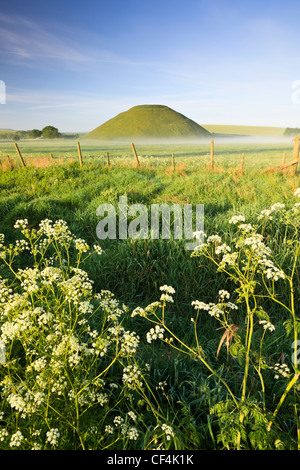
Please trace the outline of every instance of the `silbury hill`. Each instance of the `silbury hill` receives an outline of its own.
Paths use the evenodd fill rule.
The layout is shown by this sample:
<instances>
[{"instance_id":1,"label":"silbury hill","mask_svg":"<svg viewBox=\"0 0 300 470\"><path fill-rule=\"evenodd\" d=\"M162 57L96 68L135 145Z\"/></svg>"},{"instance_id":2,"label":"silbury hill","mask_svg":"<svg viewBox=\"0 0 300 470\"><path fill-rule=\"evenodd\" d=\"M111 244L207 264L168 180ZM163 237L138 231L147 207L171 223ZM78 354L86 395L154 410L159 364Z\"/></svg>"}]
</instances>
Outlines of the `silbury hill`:
<instances>
[{"instance_id":1,"label":"silbury hill","mask_svg":"<svg viewBox=\"0 0 300 470\"><path fill-rule=\"evenodd\" d=\"M205 129L194 121L166 106L162 105L139 105L119 114L85 135L85 139L108 141L120 140L124 141L131 140L153 140L151 139L162 140L166 139L173 140L181 140L202 139L209 138L211 134Z\"/></svg>"}]
</instances>

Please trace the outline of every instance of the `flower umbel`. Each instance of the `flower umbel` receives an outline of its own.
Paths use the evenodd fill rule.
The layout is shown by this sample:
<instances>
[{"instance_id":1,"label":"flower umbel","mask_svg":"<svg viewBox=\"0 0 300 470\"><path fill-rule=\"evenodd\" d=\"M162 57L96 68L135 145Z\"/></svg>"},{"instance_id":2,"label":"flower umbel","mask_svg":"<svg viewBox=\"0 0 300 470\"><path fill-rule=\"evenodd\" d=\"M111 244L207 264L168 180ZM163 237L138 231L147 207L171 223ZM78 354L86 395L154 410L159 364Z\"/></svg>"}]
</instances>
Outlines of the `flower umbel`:
<instances>
[{"instance_id":1,"label":"flower umbel","mask_svg":"<svg viewBox=\"0 0 300 470\"><path fill-rule=\"evenodd\" d=\"M163 339L165 330L161 327L158 325L156 325L155 328L151 328L149 332L147 334L147 339L148 343L150 343L154 340L159 339Z\"/></svg>"}]
</instances>

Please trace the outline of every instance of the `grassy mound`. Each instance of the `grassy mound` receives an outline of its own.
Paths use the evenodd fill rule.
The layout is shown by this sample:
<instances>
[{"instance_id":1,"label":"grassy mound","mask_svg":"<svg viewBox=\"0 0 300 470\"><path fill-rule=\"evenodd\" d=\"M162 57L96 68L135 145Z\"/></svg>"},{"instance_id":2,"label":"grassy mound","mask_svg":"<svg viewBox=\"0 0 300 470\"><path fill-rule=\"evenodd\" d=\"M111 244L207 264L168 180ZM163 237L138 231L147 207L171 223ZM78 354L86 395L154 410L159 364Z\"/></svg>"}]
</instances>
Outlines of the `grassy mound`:
<instances>
[{"instance_id":1,"label":"grassy mound","mask_svg":"<svg viewBox=\"0 0 300 470\"><path fill-rule=\"evenodd\" d=\"M209 132L192 120L166 106L160 105L143 105L136 106L124 112L109 120L84 136L87 139L112 140L143 139L149 139L153 138L160 139L202 138L211 136Z\"/></svg>"}]
</instances>

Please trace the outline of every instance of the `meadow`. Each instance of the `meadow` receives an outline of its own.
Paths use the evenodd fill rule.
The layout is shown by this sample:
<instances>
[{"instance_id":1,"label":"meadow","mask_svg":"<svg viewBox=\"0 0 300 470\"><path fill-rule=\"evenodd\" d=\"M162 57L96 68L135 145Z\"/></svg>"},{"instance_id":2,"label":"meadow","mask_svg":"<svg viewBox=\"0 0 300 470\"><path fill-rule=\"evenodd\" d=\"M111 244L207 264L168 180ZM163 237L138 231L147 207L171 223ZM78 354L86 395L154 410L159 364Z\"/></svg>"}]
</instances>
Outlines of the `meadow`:
<instances>
[{"instance_id":1,"label":"meadow","mask_svg":"<svg viewBox=\"0 0 300 470\"><path fill-rule=\"evenodd\" d=\"M297 190L300 186L300 176L272 170L281 164L284 152L288 161L292 160L293 142L220 142L215 145L214 171L209 168L209 143L149 143L136 145L141 167L136 168L130 145L81 142L83 165L79 166L76 142L69 141L20 141L19 147L28 167L21 167L12 143L0 141L0 158L3 170L0 174L1 256L1 340L5 345L5 363L0 366L1 403L0 408L0 449L238 449L300 449L300 439L298 367L297 363L299 323L299 215ZM105 202L116 206L121 195L127 195L128 204L204 204L206 234L211 241L193 254L185 250L184 240L117 240L98 240L96 208ZM14 169L4 165L7 154L13 160ZM244 172L240 173L241 153L245 153ZM175 171L171 166L171 153L175 154Z\"/></svg>"}]
</instances>

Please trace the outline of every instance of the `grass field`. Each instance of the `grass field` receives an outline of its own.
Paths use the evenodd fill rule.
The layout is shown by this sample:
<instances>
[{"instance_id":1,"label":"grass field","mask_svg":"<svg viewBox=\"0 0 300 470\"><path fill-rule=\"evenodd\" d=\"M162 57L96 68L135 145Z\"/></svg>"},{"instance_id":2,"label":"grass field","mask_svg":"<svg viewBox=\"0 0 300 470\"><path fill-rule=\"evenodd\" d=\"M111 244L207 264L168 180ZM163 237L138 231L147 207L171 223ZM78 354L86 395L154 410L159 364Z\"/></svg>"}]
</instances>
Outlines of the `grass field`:
<instances>
[{"instance_id":1,"label":"grass field","mask_svg":"<svg viewBox=\"0 0 300 470\"><path fill-rule=\"evenodd\" d=\"M277 127L255 126L228 125L214 125L204 124L203 127L212 133L221 134L239 135L265 136L278 137L283 136L284 132L286 128Z\"/></svg>"},{"instance_id":2,"label":"grass field","mask_svg":"<svg viewBox=\"0 0 300 470\"><path fill-rule=\"evenodd\" d=\"M293 139L285 139L284 141L274 142L243 142L235 140L216 142L214 150L216 166L220 168L233 169L240 164L241 154L245 153L245 165L250 168L258 170L279 165L282 161L283 153L286 152L286 162L291 161L293 152ZM174 143L139 143L136 147L137 152L144 166L168 166L171 161L171 155L173 151L179 165L184 164L188 169L204 168L209 165L210 141L206 142ZM78 154L75 140L25 140L18 143L21 153L29 164L34 158L37 165L39 160L48 159L51 152L57 161L78 161ZM105 163L107 158L106 153L109 152L111 164L123 164L127 165L134 162L130 141L118 143L82 140L80 144L83 158L85 162L97 162L101 164ZM4 160L8 154L18 165L18 157L13 143L0 141L0 159Z\"/></svg>"},{"instance_id":3,"label":"grass field","mask_svg":"<svg viewBox=\"0 0 300 470\"><path fill-rule=\"evenodd\" d=\"M29 229L37 229L43 219L64 220L74 236L75 244L82 238L91 246L100 243L103 254L84 260L84 250L71 248L69 239L45 224L46 245L39 245L34 263L30 254L23 250L16 258L17 268L31 267L45 273L43 246L51 245L54 266L67 276L62 259L70 266L79 266L88 273L94 294L107 289L129 308L121 314L114 303L102 298L96 316L89 315L90 331L80 316L82 312L72 297L66 310L59 284L41 284L40 290L27 290L34 278L26 277L28 284L19 282L16 268L11 271L8 250L1 273L17 293L23 293L33 309L38 307L55 314L59 320L42 324L52 346L51 352L34 326L35 316L22 317L23 307L2 308L2 335L6 337L9 365L0 370L4 396L0 410L3 421L0 448L121 449L297 449L299 445L299 390L296 383L299 373L291 361L291 344L299 331L299 216L292 211L296 200L292 193L300 186L300 176L263 171L281 164L284 151L288 162L292 157L292 143L221 143L215 145L215 171L209 169L209 144L141 144L136 147L142 168L135 168L130 144L117 145L82 142L83 167L79 166L75 141L22 141L18 145L29 168L21 168L12 143L0 142L0 161L8 155L15 161L16 169L0 173L0 206L1 230L8 244L20 239L20 231L14 227L16 219L28 219ZM191 257L182 240L98 240L96 234L98 205L108 203L117 207L121 195L127 195L128 204L142 203L150 208L151 204L204 204L206 235L218 234L233 249L238 238L235 225L228 222L233 216L243 214L247 223L256 225L273 251L276 262L288 275L277 281L259 278L258 262L254 263L256 252L247 252L245 244L238 259L244 262L245 270L216 269L212 256ZM195 310L191 302L217 303L222 290L229 291L239 308L223 315L221 324L214 315ZM166 304L161 313L131 316L132 312L160 299L160 286L168 286L174 301ZM276 211L267 223L258 222L257 215L277 203L285 203L285 209ZM30 412L24 390L41 394L41 400ZM276 381L271 367L288 363L290 373ZM52 369L53 351L60 350L63 338L70 338L59 358L61 363ZM25 327L4 335L3 325L18 323L21 314ZM151 327L164 328L165 338L174 338L173 349L170 341L155 339ZM100 345L97 358L86 353L90 341ZM86 290L79 294L93 305L100 301ZM258 322L267 320L276 327L274 332L265 331ZM245 170L243 176L239 172L241 155L245 152ZM225 345L230 340L233 346L228 358ZM216 357L221 337L227 331L224 343ZM176 169L171 169L171 152L175 154ZM48 370L37 365L37 360L48 362ZM116 341L109 327L120 329ZM48 389L44 378L59 385ZM53 341L57 331L61 331L60 344ZM234 335L229 328L233 324L240 328ZM139 346L134 346L135 334L139 336ZM131 346L128 350L121 347L128 340ZM51 152L55 163L46 162ZM38 158L42 167L31 166ZM107 151L112 165L107 167ZM250 287L255 280L255 295ZM22 405L16 406L17 397Z\"/></svg>"},{"instance_id":4,"label":"grass field","mask_svg":"<svg viewBox=\"0 0 300 470\"><path fill-rule=\"evenodd\" d=\"M71 228L84 237L95 236L95 229L97 222L95 211L99 204L106 203L117 204L119 195L127 194L129 203L144 203L148 205L153 203L204 204L206 230L212 233L216 230L225 231L229 229L227 221L235 212L242 211L249 214L257 212L277 201L287 202L294 187L297 187L297 177L292 179L280 173L268 174L261 173L262 169L276 166L281 163L283 151L287 151L287 161L292 159L292 148L285 145L274 145L266 148L255 145L224 145L215 148L215 172L209 171L209 146L204 144L200 145L144 145L137 148L142 169L136 170L130 146L114 147L108 144L100 148L94 144L81 144L84 166L79 168L77 151L75 143L50 141L42 145L32 142L25 142L18 145L26 162L43 160L52 152L56 161L62 160L65 164L51 165L45 168L29 168L22 170L13 146L0 145L0 156L10 154L20 170L4 172L1 177L1 212L2 230L8 232L15 219L27 217L35 225L43 218L62 219L67 221ZM242 150L246 153L244 176L239 175L240 161ZM115 294L128 296L127 285L121 284ZM153 283L152 269L147 266L147 258L144 262L144 270L150 273L147 282ZM128 279L133 285L140 276L134 269ZM176 169L174 175L171 169L171 151L175 153ZM123 243L113 243L114 249L119 250L125 249ZM108 170L106 151L109 151L111 166ZM165 271L164 257L158 271ZM131 243L125 242L126 249L133 249ZM123 258L116 253L115 258ZM113 287L114 281L109 282Z\"/></svg>"}]
</instances>

